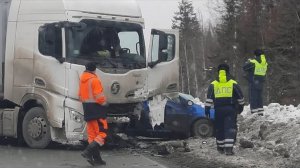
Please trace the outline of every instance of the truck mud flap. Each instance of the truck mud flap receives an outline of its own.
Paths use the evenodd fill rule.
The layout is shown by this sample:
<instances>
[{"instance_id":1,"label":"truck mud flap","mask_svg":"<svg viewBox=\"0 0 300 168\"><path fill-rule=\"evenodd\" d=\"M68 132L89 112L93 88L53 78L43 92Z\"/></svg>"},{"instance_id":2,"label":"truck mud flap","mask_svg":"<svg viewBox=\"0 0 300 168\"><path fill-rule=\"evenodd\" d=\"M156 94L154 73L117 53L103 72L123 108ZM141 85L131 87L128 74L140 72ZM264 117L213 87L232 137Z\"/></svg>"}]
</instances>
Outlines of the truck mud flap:
<instances>
[{"instance_id":1,"label":"truck mud flap","mask_svg":"<svg viewBox=\"0 0 300 168\"><path fill-rule=\"evenodd\" d=\"M17 138L17 125L18 117L19 107L17 107L13 109L5 109L3 110L2 119L2 128L3 132L2 136L12 137Z\"/></svg>"}]
</instances>

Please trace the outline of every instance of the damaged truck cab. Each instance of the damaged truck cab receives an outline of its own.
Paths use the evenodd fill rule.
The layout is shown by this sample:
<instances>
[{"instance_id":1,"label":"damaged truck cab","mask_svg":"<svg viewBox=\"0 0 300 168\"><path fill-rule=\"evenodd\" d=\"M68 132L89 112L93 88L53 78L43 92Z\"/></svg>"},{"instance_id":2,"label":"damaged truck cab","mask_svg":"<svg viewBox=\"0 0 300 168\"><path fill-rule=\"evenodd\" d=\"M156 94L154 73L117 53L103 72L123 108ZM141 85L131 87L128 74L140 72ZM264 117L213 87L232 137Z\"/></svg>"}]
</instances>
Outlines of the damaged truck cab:
<instances>
[{"instance_id":1,"label":"damaged truck cab","mask_svg":"<svg viewBox=\"0 0 300 168\"><path fill-rule=\"evenodd\" d=\"M166 92L174 92L178 91L179 73L179 39L177 30L152 30L149 50L147 55L143 34L144 24L140 9L134 0L121 1L65 0L0 0L1 24L0 38L1 42L0 51L2 79L1 88L3 95L0 104L0 136L12 137L22 139L32 148L44 148L52 141L76 141L86 139L82 105L78 99L79 77L85 69L85 64L92 61L97 63L97 75L101 78L107 100L109 104L109 116L130 116L137 104L146 100L150 97Z\"/></svg>"}]
</instances>

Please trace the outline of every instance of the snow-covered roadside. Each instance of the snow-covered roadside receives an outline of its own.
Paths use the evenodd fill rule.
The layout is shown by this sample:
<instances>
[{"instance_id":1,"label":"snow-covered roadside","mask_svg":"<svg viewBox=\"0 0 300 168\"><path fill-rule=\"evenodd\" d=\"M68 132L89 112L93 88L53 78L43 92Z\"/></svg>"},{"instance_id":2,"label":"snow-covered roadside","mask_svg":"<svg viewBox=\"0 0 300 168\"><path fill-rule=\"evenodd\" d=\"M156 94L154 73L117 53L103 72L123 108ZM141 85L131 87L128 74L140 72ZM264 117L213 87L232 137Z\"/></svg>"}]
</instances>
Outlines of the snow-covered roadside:
<instances>
[{"instance_id":1,"label":"snow-covered roadside","mask_svg":"<svg viewBox=\"0 0 300 168\"><path fill-rule=\"evenodd\" d=\"M263 168L268 167L296 167L300 167L300 106L296 107L289 105L280 105L276 103L272 103L264 107L265 111L263 116L259 116L256 114L251 114L249 106L246 106L242 114L238 116L238 133L237 142L234 149L236 154L233 156L227 156L220 154L216 151L215 139L213 138L204 139L198 138L192 138L188 140L189 145L192 150L191 152L184 154L192 158L204 159L213 164L217 164L224 163L224 167L259 167ZM196 167L202 164L200 163L194 163L191 167Z\"/></svg>"},{"instance_id":2,"label":"snow-covered roadside","mask_svg":"<svg viewBox=\"0 0 300 168\"><path fill-rule=\"evenodd\" d=\"M276 103L272 103L264 107L265 111L264 116L253 115L250 112L249 106L246 106L242 114L238 116L238 133L237 142L234 149L235 151L235 156L226 156L217 152L214 138L208 138L204 139L200 138L191 138L185 141L191 150L189 153L182 150L177 150L175 146L173 152L166 157L172 161L184 167L196 168L197 167L252 167L256 167L263 168L268 167L273 168L285 168L283 167L294 168L300 167L300 106L296 107L289 105L280 105ZM161 149L161 142L157 142L158 149ZM156 143L152 142L150 146ZM152 151L155 153L156 150Z\"/></svg>"},{"instance_id":3,"label":"snow-covered roadside","mask_svg":"<svg viewBox=\"0 0 300 168\"><path fill-rule=\"evenodd\" d=\"M267 106L264 106L264 115L263 119L267 120L271 122L278 123L282 122L287 123L294 120L299 120L300 122L300 105L297 106L299 107L296 107L292 105L281 105L277 103L272 103ZM242 114L241 115L245 118L252 118L256 115L252 115L250 111L250 107L248 106L246 106Z\"/></svg>"},{"instance_id":4,"label":"snow-covered roadside","mask_svg":"<svg viewBox=\"0 0 300 168\"><path fill-rule=\"evenodd\" d=\"M254 146L251 150L262 157L275 164L279 162L286 162L289 166L287 167L300 167L300 106L295 107L291 105L281 105L277 103L272 103L264 107L265 111L263 116L254 115L250 113L249 105L247 106L242 114L239 118L239 129L238 136L240 141L242 139L250 142L254 144ZM276 166L283 167L278 165Z\"/></svg>"}]
</instances>

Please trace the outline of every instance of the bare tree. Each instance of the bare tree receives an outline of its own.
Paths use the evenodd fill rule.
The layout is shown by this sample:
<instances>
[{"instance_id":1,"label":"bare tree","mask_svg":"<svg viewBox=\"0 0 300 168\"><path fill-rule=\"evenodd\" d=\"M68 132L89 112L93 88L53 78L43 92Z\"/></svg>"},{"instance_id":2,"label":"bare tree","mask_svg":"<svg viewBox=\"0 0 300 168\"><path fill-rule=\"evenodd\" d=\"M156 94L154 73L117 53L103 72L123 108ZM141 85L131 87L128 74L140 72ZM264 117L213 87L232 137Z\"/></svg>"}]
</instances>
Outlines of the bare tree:
<instances>
[{"instance_id":1,"label":"bare tree","mask_svg":"<svg viewBox=\"0 0 300 168\"><path fill-rule=\"evenodd\" d=\"M181 47L180 54L181 70L182 68L181 75L181 87L185 86L186 90L182 89L183 91L198 97L198 90L199 82L198 77L199 71L202 67L199 68L198 65L201 63L198 63L197 59L199 56L199 47L197 44L199 43L200 35L199 23L195 13L194 14L194 9L191 1L186 0L182 0L179 4L179 11L175 13L175 15L173 18L173 23L172 28L179 29L180 31L180 41Z\"/></svg>"}]
</instances>

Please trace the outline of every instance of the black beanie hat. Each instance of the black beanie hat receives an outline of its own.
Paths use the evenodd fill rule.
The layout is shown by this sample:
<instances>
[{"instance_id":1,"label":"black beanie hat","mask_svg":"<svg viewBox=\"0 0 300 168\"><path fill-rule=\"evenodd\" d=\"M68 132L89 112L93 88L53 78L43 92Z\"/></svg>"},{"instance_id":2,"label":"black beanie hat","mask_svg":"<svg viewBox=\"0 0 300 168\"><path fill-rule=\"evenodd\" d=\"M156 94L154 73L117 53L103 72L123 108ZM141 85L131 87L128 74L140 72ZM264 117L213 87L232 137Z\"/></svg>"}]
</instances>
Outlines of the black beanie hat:
<instances>
[{"instance_id":1,"label":"black beanie hat","mask_svg":"<svg viewBox=\"0 0 300 168\"><path fill-rule=\"evenodd\" d=\"M228 74L229 72L229 66L228 65L224 63L225 64L220 64L218 67L218 72L221 70L225 70Z\"/></svg>"},{"instance_id":2,"label":"black beanie hat","mask_svg":"<svg viewBox=\"0 0 300 168\"><path fill-rule=\"evenodd\" d=\"M254 52L255 56L259 56L263 54L263 51L260 49L256 49Z\"/></svg>"},{"instance_id":3,"label":"black beanie hat","mask_svg":"<svg viewBox=\"0 0 300 168\"><path fill-rule=\"evenodd\" d=\"M96 63L92 62L90 62L85 65L87 71L91 71L91 72L96 70Z\"/></svg>"}]
</instances>

